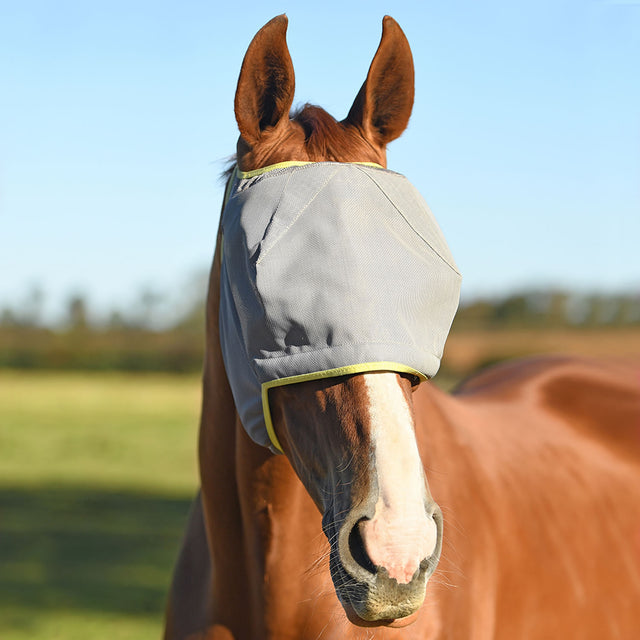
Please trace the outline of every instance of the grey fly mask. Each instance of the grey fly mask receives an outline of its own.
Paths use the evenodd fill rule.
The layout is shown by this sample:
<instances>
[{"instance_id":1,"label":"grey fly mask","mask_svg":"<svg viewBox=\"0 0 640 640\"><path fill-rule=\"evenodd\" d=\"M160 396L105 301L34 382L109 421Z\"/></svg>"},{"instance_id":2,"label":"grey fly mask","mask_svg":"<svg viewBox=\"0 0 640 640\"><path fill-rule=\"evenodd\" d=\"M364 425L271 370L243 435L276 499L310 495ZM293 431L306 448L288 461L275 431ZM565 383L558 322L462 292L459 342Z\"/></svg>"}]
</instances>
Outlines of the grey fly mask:
<instances>
[{"instance_id":1,"label":"grey fly mask","mask_svg":"<svg viewBox=\"0 0 640 640\"><path fill-rule=\"evenodd\" d=\"M311 379L377 370L388 370L409 373L422 380L432 377L438 370L443 349L458 303L461 278L441 231L423 198L403 175L372 165L324 162L318 163L285 163L249 173L236 172L230 182L222 216L223 250L219 326L224 361L239 416L249 436L261 445L281 450L270 419L268 390L272 387Z\"/></svg>"}]
</instances>

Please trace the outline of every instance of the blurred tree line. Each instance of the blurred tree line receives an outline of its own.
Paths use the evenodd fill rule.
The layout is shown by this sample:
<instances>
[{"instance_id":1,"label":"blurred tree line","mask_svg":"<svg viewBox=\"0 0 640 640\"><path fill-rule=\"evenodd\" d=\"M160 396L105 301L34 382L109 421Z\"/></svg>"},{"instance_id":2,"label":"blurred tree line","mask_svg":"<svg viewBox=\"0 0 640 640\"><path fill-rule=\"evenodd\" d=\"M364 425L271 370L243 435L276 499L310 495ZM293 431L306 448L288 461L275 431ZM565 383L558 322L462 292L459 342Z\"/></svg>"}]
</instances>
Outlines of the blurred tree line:
<instances>
[{"instance_id":1,"label":"blurred tree line","mask_svg":"<svg viewBox=\"0 0 640 640\"><path fill-rule=\"evenodd\" d=\"M141 290L136 301L125 310L114 310L105 317L99 317L91 310L87 297L81 294L69 296L62 320L54 322L43 320L44 292L35 286L17 307L0 306L0 368L196 372L200 370L204 351L204 276L200 276L192 288L195 292L178 313L168 313L162 295L148 288ZM534 331L611 329L640 327L640 294L582 294L560 291L528 291L499 298L476 299L461 305L452 328L452 335L482 331L493 332L525 329Z\"/></svg>"},{"instance_id":2,"label":"blurred tree line","mask_svg":"<svg viewBox=\"0 0 640 640\"><path fill-rule=\"evenodd\" d=\"M561 291L529 291L494 299L479 299L461 306L454 323L455 330L475 329L533 328L542 329L562 328L591 329L602 327L619 327L640 326L640 294L618 294L614 295L573 293Z\"/></svg>"},{"instance_id":3,"label":"blurred tree line","mask_svg":"<svg viewBox=\"0 0 640 640\"><path fill-rule=\"evenodd\" d=\"M189 288L193 290L175 305L178 309L168 309L162 295L148 287L143 288L126 310L116 309L102 316L91 309L87 296L77 293L70 296L66 302L62 317L54 321L43 318L44 294L38 287L33 287L20 304L14 307L8 305L0 306L0 368L84 370L158 371L171 372L195 372L200 370L204 353L205 309L203 276L199 276Z\"/></svg>"}]
</instances>

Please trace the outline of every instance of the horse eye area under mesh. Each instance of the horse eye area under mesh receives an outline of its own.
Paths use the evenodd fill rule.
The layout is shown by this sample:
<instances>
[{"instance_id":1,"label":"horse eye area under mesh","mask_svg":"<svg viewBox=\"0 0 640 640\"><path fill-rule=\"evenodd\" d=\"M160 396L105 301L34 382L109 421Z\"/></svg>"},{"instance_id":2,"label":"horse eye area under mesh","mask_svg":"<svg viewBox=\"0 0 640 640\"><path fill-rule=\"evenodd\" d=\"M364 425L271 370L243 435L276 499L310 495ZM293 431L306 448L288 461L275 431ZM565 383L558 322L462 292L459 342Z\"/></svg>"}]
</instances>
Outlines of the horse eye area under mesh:
<instances>
[{"instance_id":1,"label":"horse eye area under mesh","mask_svg":"<svg viewBox=\"0 0 640 640\"><path fill-rule=\"evenodd\" d=\"M437 223L420 194L403 175L375 166L323 162L319 163L288 163L245 174L237 171L229 184L222 216L223 249L219 325L224 362L237 409L244 427L255 443L280 449L269 417L268 388L318 378L380 370L401 371L423 380L435 375L458 302L461 277Z\"/></svg>"}]
</instances>

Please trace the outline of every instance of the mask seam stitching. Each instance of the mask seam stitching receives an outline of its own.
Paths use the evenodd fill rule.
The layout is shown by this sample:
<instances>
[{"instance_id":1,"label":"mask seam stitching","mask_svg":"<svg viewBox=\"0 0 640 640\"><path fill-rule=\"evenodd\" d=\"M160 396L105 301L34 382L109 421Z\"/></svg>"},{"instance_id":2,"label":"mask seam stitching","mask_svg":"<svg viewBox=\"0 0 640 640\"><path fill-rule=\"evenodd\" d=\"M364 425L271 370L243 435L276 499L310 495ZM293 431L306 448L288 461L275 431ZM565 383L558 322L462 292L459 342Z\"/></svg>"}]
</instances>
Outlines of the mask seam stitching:
<instances>
[{"instance_id":1,"label":"mask seam stitching","mask_svg":"<svg viewBox=\"0 0 640 640\"><path fill-rule=\"evenodd\" d=\"M430 243L414 226L385 191L380 184L376 181L374 177L360 167L355 168L360 171L369 178L410 228L431 250L440 260L459 276L461 276L460 272L445 258ZM411 184L403 174L398 174L406 181Z\"/></svg>"}]
</instances>

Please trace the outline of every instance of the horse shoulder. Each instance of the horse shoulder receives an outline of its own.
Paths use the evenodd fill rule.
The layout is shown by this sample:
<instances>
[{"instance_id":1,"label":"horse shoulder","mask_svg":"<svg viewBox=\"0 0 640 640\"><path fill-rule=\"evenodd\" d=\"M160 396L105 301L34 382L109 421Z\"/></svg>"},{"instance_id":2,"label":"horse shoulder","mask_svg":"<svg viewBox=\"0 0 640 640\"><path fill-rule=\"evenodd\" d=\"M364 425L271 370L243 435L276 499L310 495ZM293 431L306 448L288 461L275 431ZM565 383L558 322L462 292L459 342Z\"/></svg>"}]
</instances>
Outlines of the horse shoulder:
<instances>
[{"instance_id":1,"label":"horse shoulder","mask_svg":"<svg viewBox=\"0 0 640 640\"><path fill-rule=\"evenodd\" d=\"M615 456L640 465L640 364L627 361L597 361L584 358L540 357L497 366L473 377L463 383L454 393L460 399L470 403L496 400L519 407L527 402L545 423L560 422L574 438L586 440L603 447Z\"/></svg>"}]
</instances>

